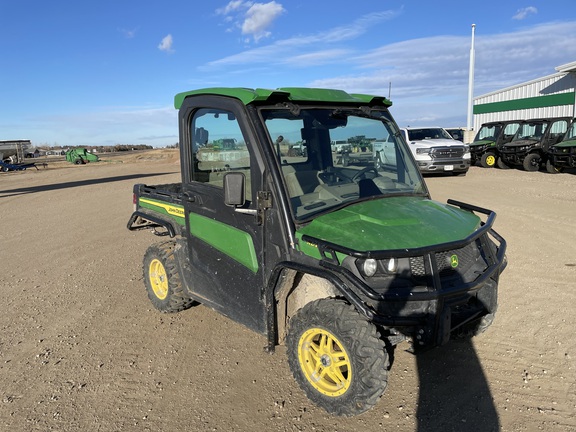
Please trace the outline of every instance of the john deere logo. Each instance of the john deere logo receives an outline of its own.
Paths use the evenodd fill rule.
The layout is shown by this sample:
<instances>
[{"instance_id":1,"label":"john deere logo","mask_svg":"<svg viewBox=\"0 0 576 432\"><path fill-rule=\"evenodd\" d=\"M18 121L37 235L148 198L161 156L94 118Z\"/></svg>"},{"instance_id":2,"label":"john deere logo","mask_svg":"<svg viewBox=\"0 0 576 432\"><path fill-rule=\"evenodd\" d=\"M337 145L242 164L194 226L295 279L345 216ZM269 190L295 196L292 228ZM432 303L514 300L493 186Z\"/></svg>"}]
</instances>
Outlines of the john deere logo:
<instances>
[{"instance_id":1,"label":"john deere logo","mask_svg":"<svg viewBox=\"0 0 576 432\"><path fill-rule=\"evenodd\" d=\"M452 268L457 268L459 263L457 255L453 254L455 255L451 255L450 260L450 264Z\"/></svg>"}]
</instances>

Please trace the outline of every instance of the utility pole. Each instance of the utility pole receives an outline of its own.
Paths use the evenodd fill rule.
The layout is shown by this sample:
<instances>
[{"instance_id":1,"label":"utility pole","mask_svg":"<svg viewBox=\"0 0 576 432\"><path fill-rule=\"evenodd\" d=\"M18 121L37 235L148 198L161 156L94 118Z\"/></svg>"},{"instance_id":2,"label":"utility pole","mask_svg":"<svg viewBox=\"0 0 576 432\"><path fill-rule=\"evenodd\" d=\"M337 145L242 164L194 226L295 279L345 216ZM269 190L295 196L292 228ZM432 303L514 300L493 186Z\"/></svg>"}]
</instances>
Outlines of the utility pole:
<instances>
[{"instance_id":1,"label":"utility pole","mask_svg":"<svg viewBox=\"0 0 576 432\"><path fill-rule=\"evenodd\" d=\"M468 102L467 126L467 130L470 131L473 129L473 99L474 77L475 49L474 47L475 25L476 24L472 24L472 33L470 54L469 77Z\"/></svg>"}]
</instances>

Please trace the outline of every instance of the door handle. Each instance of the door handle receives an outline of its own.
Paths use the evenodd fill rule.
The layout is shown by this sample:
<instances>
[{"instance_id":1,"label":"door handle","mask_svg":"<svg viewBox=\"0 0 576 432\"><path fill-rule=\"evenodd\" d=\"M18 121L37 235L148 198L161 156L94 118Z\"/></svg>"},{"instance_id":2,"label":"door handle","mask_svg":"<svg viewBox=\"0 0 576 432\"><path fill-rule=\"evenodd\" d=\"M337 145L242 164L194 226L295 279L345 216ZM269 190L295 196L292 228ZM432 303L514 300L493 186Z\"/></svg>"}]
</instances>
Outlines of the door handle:
<instances>
[{"instance_id":1,"label":"door handle","mask_svg":"<svg viewBox=\"0 0 576 432\"><path fill-rule=\"evenodd\" d=\"M189 192L183 192L183 197L185 197L188 202L196 202L197 198L195 195Z\"/></svg>"}]
</instances>

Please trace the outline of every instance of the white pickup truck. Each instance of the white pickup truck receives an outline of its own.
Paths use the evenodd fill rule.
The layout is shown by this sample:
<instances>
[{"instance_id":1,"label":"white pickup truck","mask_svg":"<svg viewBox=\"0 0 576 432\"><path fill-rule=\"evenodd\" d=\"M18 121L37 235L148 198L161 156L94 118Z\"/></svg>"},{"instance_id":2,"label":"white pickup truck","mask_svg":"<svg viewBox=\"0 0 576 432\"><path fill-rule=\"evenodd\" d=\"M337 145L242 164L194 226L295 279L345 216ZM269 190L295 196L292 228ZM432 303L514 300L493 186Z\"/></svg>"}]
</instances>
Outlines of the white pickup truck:
<instances>
[{"instance_id":1,"label":"white pickup truck","mask_svg":"<svg viewBox=\"0 0 576 432\"><path fill-rule=\"evenodd\" d=\"M411 151L415 158L420 171L424 173L437 172L451 172L465 175L469 169L471 160L469 146L452 138L450 134L440 127L422 127L418 128L401 128L400 130Z\"/></svg>"}]
</instances>

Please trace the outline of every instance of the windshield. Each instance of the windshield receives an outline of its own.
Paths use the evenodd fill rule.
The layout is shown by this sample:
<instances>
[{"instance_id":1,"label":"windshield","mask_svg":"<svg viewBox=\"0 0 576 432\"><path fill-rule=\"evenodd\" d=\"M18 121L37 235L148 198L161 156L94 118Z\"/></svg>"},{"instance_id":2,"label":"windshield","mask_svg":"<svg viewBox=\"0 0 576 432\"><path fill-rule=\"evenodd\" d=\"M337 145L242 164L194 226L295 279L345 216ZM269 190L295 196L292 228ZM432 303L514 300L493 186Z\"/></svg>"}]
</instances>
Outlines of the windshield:
<instances>
[{"instance_id":1,"label":"windshield","mask_svg":"<svg viewBox=\"0 0 576 432\"><path fill-rule=\"evenodd\" d=\"M401 195L426 195L427 191L417 168L388 111L384 109L313 108L288 105L284 108L262 109L261 113L274 147L291 203L294 217L299 220L305 220L340 206L367 199Z\"/></svg>"},{"instance_id":2,"label":"windshield","mask_svg":"<svg viewBox=\"0 0 576 432\"><path fill-rule=\"evenodd\" d=\"M495 141L500 133L502 126L500 125L483 125L477 134L474 140L475 142L485 140Z\"/></svg>"},{"instance_id":3,"label":"windshield","mask_svg":"<svg viewBox=\"0 0 576 432\"><path fill-rule=\"evenodd\" d=\"M570 126L565 135L563 139L563 141L567 141L576 139L576 122L573 122Z\"/></svg>"},{"instance_id":4,"label":"windshield","mask_svg":"<svg viewBox=\"0 0 576 432\"><path fill-rule=\"evenodd\" d=\"M526 123L522 124L516 133L512 141L524 140L529 139L536 140L540 140L544 134L548 125L545 121L541 123Z\"/></svg>"},{"instance_id":5,"label":"windshield","mask_svg":"<svg viewBox=\"0 0 576 432\"><path fill-rule=\"evenodd\" d=\"M415 141L435 139L446 139L453 140L452 136L447 133L444 129L440 128L420 128L416 129L408 129L408 135L410 141Z\"/></svg>"}]
</instances>

